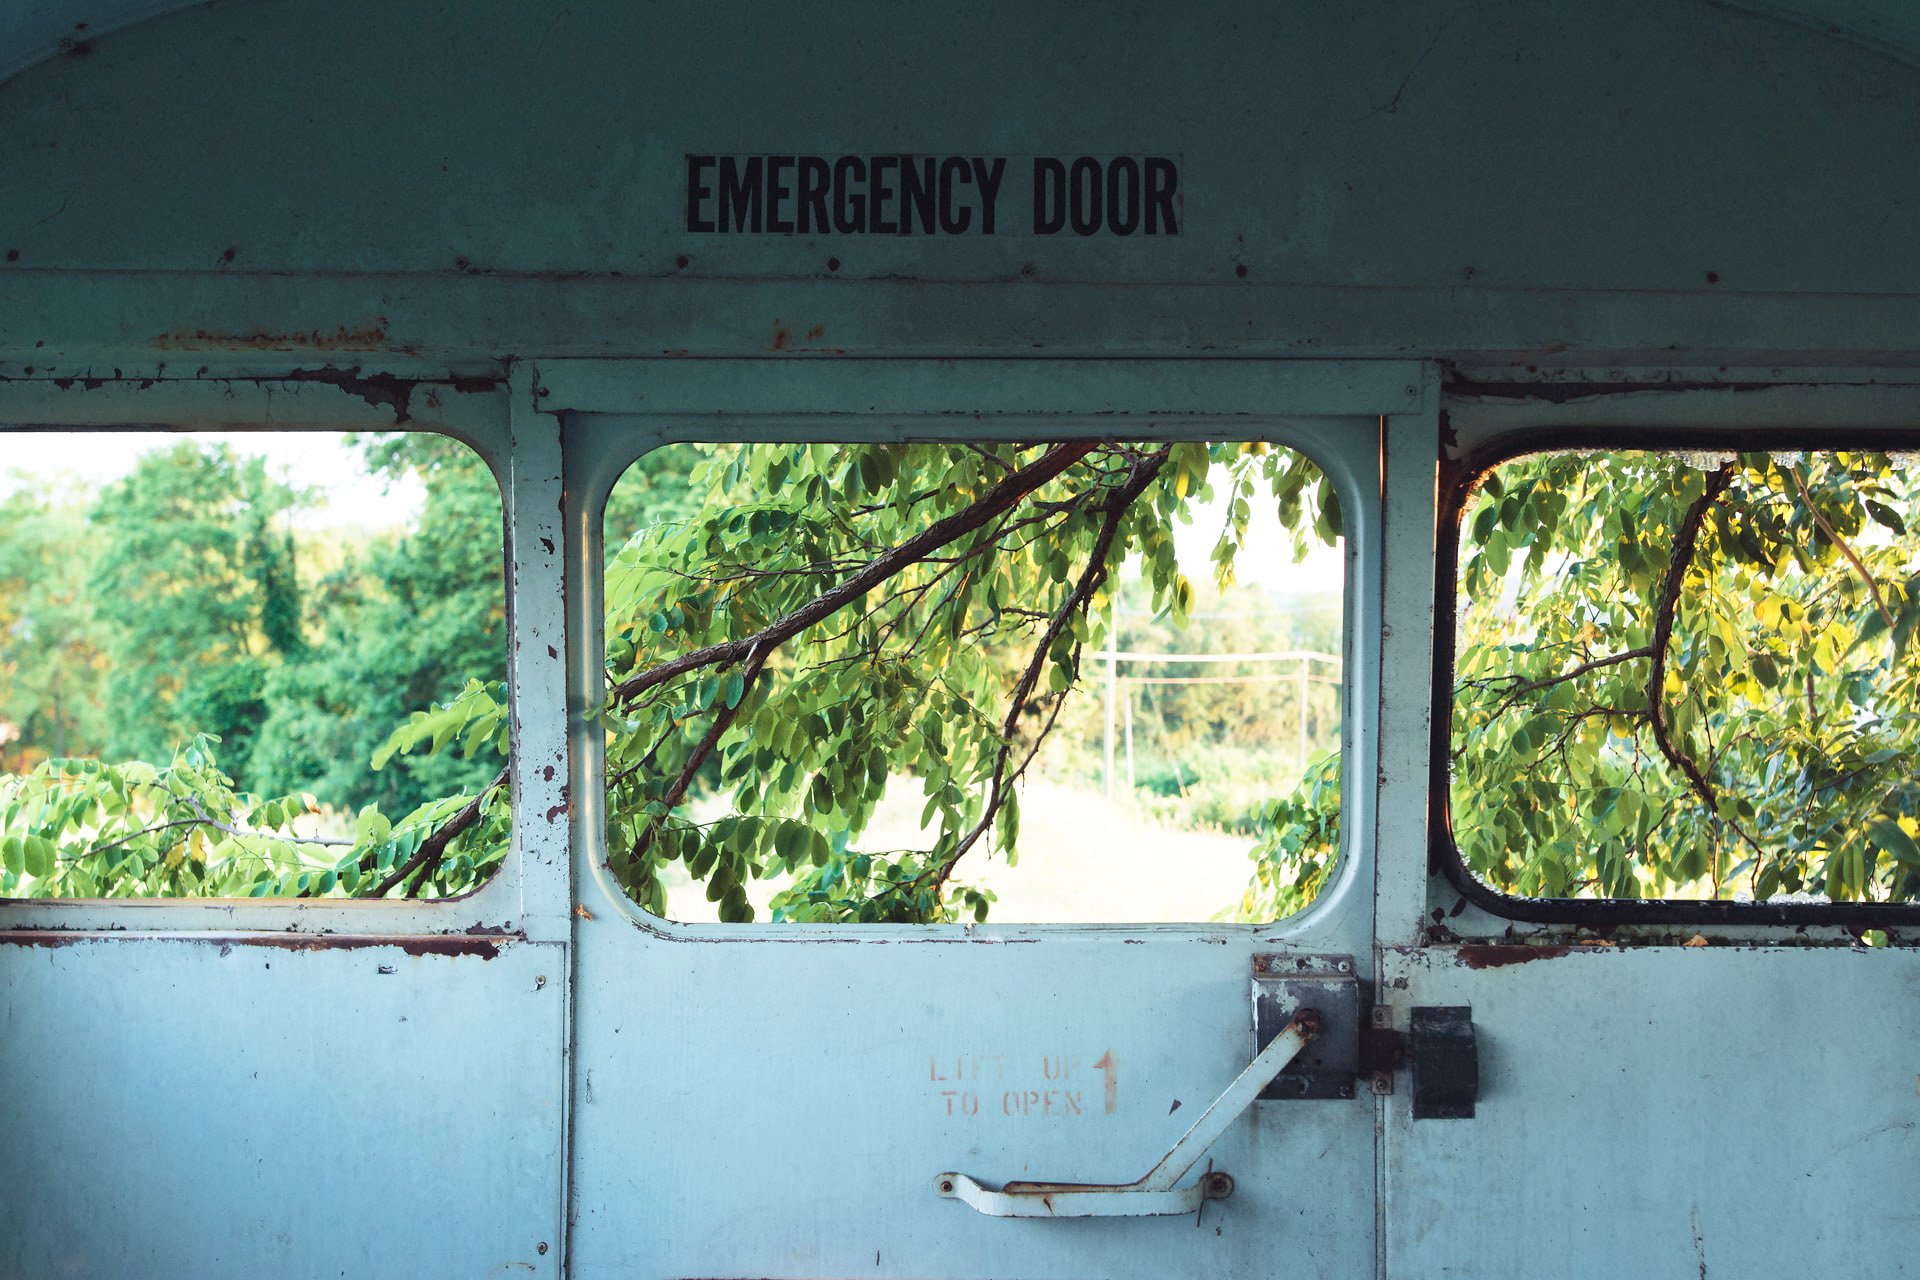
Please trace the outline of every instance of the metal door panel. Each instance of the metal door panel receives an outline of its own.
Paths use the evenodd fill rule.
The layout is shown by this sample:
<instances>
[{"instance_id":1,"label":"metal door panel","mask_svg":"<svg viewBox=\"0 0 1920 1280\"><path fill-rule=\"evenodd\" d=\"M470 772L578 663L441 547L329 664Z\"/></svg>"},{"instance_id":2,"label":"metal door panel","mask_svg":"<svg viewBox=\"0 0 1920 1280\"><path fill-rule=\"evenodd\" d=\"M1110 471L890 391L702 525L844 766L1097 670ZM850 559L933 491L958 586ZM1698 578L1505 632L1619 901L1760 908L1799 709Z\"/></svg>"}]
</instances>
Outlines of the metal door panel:
<instances>
[{"instance_id":1,"label":"metal door panel","mask_svg":"<svg viewBox=\"0 0 1920 1280\"><path fill-rule=\"evenodd\" d=\"M1238 1183L1230 1199L1207 1204L1195 1219L1012 1221L984 1217L934 1194L934 1175L955 1168L994 1182L1018 1178L1127 1182L1141 1175L1249 1060L1248 973L1256 942L1242 931L1172 945L1123 938L733 942L668 940L620 919L598 918L579 932L573 1275L976 1275L1164 1277L1170 1274L1352 1276L1372 1271L1374 1166L1371 1099L1256 1104L1210 1154ZM1104 1111L1104 1074L1093 1063L1110 1052L1117 1086L1114 1113Z\"/></svg>"},{"instance_id":2,"label":"metal door panel","mask_svg":"<svg viewBox=\"0 0 1920 1280\"><path fill-rule=\"evenodd\" d=\"M574 736L575 993L569 1266L575 1276L1355 1276L1375 1269L1375 1108L1366 1098L1255 1103L1210 1154L1237 1187L1192 1218L1017 1220L987 1217L935 1193L936 1174L961 1171L995 1187L1007 1180L1125 1183L1142 1176L1252 1058L1251 984L1254 955L1284 950L1353 954L1365 975L1372 932L1371 808L1365 787L1349 789L1347 862L1315 907L1281 926L694 926L651 921L627 904L605 869L597 721L582 718ZM1374 750L1379 414L1430 409L1430 379L1415 365L1016 361L1012 362L730 362L542 363L536 378L566 437L572 670L598 674L600 659L598 517L604 495L635 452L664 439L901 440L966 434L983 440L1074 436L1275 439L1309 448L1338 483L1349 536L1349 688L1344 737L1350 776L1369 777ZM598 684L572 690L575 706L596 706ZM1106 1110L1104 1057L1115 1080L1114 1110Z\"/></svg>"},{"instance_id":3,"label":"metal door panel","mask_svg":"<svg viewBox=\"0 0 1920 1280\"><path fill-rule=\"evenodd\" d=\"M1411 1006L1471 1004L1479 1051L1480 1096L1473 1119L1413 1121L1404 1087L1389 1100L1384 1141L1387 1275L1394 1277L1820 1276L1906 1274L1920 1230L1920 1141L1920 958L1912 950L1733 946L1633 948L1471 946L1385 952L1382 989L1402 1020Z\"/></svg>"},{"instance_id":4,"label":"metal door panel","mask_svg":"<svg viewBox=\"0 0 1920 1280\"><path fill-rule=\"evenodd\" d=\"M566 1002L564 947L487 937L426 937L384 941L263 935L120 939L58 934L7 934L0 941L0 1129L8 1187L0 1199L0 1252L7 1274L28 1277L486 1276L559 1274Z\"/></svg>"}]
</instances>

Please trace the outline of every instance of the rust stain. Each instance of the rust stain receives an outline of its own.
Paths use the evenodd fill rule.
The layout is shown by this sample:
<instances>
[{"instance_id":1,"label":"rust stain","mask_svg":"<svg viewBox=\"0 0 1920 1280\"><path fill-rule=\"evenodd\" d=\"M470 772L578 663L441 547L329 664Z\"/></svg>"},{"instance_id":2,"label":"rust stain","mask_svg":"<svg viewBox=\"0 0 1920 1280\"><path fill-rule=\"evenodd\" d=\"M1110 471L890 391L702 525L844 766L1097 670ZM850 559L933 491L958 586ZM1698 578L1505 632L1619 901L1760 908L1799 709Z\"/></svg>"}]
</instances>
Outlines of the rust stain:
<instances>
[{"instance_id":1,"label":"rust stain","mask_svg":"<svg viewBox=\"0 0 1920 1280\"><path fill-rule=\"evenodd\" d=\"M55 949L91 940L88 936L58 932L0 932L0 945L38 947Z\"/></svg>"},{"instance_id":2,"label":"rust stain","mask_svg":"<svg viewBox=\"0 0 1920 1280\"><path fill-rule=\"evenodd\" d=\"M352 935L204 935L155 938L138 935L48 931L13 931L0 933L0 945L39 947L53 949L98 942L163 942L218 946L222 955L229 954L235 946L299 952L350 951L396 946L412 957L435 955L453 957L476 956L489 961L515 938L494 933L387 937Z\"/></svg>"},{"instance_id":3,"label":"rust stain","mask_svg":"<svg viewBox=\"0 0 1920 1280\"><path fill-rule=\"evenodd\" d=\"M410 956L440 955L449 957L476 956L489 960L498 955L503 943L497 940L468 937L433 937L429 938L400 940L398 944Z\"/></svg>"},{"instance_id":4,"label":"rust stain","mask_svg":"<svg viewBox=\"0 0 1920 1280\"><path fill-rule=\"evenodd\" d=\"M348 369L293 370L283 376L285 381L314 382L330 385L362 399L375 408L387 407L393 411L396 425L411 421L410 408L411 396L418 382L384 373L361 377L358 365Z\"/></svg>"},{"instance_id":5,"label":"rust stain","mask_svg":"<svg viewBox=\"0 0 1920 1280\"><path fill-rule=\"evenodd\" d=\"M1523 964L1538 960L1557 958L1568 954L1574 948L1564 945L1537 946L1516 944L1467 944L1459 947L1458 954L1459 963L1469 968L1477 970Z\"/></svg>"},{"instance_id":6,"label":"rust stain","mask_svg":"<svg viewBox=\"0 0 1920 1280\"><path fill-rule=\"evenodd\" d=\"M229 350L293 351L300 350L380 351L390 349L388 321L385 317L375 317L371 322L353 327L338 325L330 332L322 329L288 332L259 330L238 334L217 333L206 329L178 329L156 336L155 345L161 349L190 351Z\"/></svg>"},{"instance_id":7,"label":"rust stain","mask_svg":"<svg viewBox=\"0 0 1920 1280\"><path fill-rule=\"evenodd\" d=\"M823 324L816 324L810 328L806 334L806 340L811 341L817 340L824 336L825 329Z\"/></svg>"},{"instance_id":8,"label":"rust stain","mask_svg":"<svg viewBox=\"0 0 1920 1280\"><path fill-rule=\"evenodd\" d=\"M787 348L791 339L791 333L776 321L770 348L775 351L781 351Z\"/></svg>"}]
</instances>

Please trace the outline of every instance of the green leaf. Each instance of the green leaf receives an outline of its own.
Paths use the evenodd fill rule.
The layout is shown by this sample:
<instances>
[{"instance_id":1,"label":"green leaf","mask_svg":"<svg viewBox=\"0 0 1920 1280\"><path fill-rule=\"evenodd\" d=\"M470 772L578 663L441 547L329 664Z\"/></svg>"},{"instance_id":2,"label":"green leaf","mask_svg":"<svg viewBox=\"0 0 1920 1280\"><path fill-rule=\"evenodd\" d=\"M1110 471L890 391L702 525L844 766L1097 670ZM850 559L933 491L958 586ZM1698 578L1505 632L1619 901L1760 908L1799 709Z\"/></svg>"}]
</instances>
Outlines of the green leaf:
<instances>
[{"instance_id":1,"label":"green leaf","mask_svg":"<svg viewBox=\"0 0 1920 1280\"><path fill-rule=\"evenodd\" d=\"M1902 865L1920 868L1920 846L1897 823L1882 818L1869 824L1869 832L1875 844Z\"/></svg>"},{"instance_id":2,"label":"green leaf","mask_svg":"<svg viewBox=\"0 0 1920 1280\"><path fill-rule=\"evenodd\" d=\"M1899 514L1885 504L1872 499L1867 499L1864 504L1869 514L1878 522L1896 534L1902 536L1906 534L1906 524Z\"/></svg>"}]
</instances>

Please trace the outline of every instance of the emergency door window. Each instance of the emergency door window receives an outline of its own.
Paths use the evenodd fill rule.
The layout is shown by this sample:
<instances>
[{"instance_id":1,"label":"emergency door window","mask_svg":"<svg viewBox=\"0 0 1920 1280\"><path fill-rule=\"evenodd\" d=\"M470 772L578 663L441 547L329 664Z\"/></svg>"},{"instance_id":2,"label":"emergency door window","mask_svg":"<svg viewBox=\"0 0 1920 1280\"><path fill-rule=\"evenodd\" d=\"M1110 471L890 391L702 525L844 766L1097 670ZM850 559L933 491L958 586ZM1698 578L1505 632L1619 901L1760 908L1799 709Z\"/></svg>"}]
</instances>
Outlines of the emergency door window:
<instances>
[{"instance_id":1,"label":"emergency door window","mask_svg":"<svg viewBox=\"0 0 1920 1280\"><path fill-rule=\"evenodd\" d=\"M1513 458L1489 469L1463 511L1459 536L1450 795L1453 839L1466 868L1495 889L1528 897L1910 903L1920 898L1920 562L1916 471L1911 456L1868 451L1708 453L1563 451Z\"/></svg>"},{"instance_id":2,"label":"emergency door window","mask_svg":"<svg viewBox=\"0 0 1920 1280\"><path fill-rule=\"evenodd\" d=\"M489 469L466 445L434 435L9 433L0 478L0 897L441 897L473 889L493 872L506 848L503 556L500 493Z\"/></svg>"},{"instance_id":3,"label":"emergency door window","mask_svg":"<svg viewBox=\"0 0 1920 1280\"><path fill-rule=\"evenodd\" d=\"M641 457L615 487L605 516L607 860L618 881L645 910L680 921L972 922L1273 920L1305 905L1329 876L1338 846L1342 594L1339 513L1330 485L1306 457L1264 444L1151 442L897 445L673 445Z\"/></svg>"}]
</instances>

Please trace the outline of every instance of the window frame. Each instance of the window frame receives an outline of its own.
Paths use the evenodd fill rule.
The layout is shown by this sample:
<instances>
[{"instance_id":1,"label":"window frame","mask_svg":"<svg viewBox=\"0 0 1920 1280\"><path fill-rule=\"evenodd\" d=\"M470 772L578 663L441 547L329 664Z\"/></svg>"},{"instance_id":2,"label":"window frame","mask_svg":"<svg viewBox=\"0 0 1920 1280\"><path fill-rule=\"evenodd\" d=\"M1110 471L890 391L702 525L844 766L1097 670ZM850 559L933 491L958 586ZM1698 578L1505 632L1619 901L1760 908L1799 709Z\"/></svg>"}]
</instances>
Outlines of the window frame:
<instances>
[{"instance_id":1,"label":"window frame","mask_svg":"<svg viewBox=\"0 0 1920 1280\"><path fill-rule=\"evenodd\" d=\"M1334 871L1313 904L1279 921L1267 923L840 924L678 922L653 916L623 894L606 865L604 755L591 717L575 717L577 889L648 933L667 940L976 941L1127 937L1224 940L1228 936L1355 951L1372 945L1376 797L1366 785L1378 761L1380 513L1377 468L1384 420L1430 412L1431 385L1422 366L1403 363L1278 365L1244 361L1086 360L1069 361L742 360L675 364L652 380L641 362L581 361L542 364L543 385L565 425L572 560L570 635L576 678L597 683L572 690L574 706L598 706L604 644L600 581L605 500L628 465L652 448L681 443L939 443L960 440L1262 440L1304 453L1332 476L1348 517L1342 644L1349 679L1343 692L1341 848ZM1333 436L1365 420L1365 438ZM1177 411L1153 409L1170 401L1194 406Z\"/></svg>"},{"instance_id":2,"label":"window frame","mask_svg":"<svg viewBox=\"0 0 1920 1280\"><path fill-rule=\"evenodd\" d=\"M516 492L525 485L512 468L516 418L509 378L460 380L428 376L405 383L415 413L345 385L235 370L198 377L40 378L0 382L0 438L15 433L151 432L162 434L207 431L272 434L400 431L447 436L472 449L495 479L503 518L508 697L516 707L526 676L516 658L515 579L526 577L526 535L535 521L557 529L557 522ZM542 939L556 931L533 911L550 862L529 856L529 843L541 835L519 820L525 772L518 763L525 728L517 711L509 783L517 810L511 843L501 864L484 884L458 897L429 899L192 897L0 899L0 932L46 938L51 946L73 937L275 935L296 948L367 945L362 939L419 938L423 947L447 954L490 954L506 940Z\"/></svg>"},{"instance_id":3,"label":"window frame","mask_svg":"<svg viewBox=\"0 0 1920 1280\"><path fill-rule=\"evenodd\" d=\"M1347 863L1352 859L1344 810L1345 798L1354 781L1347 775L1347 722L1351 713L1345 668L1351 652L1350 613L1354 568L1343 546L1339 644L1342 662L1339 711L1342 804L1335 857L1318 894L1299 910L1271 921L1223 922L1208 919L1048 921L1016 922L1021 928L1052 928L1071 927L1125 929L1145 927L1275 929L1307 913L1345 876ZM693 445L746 448L762 445L824 445L834 448L881 444L940 446L965 442L1002 443L998 436L977 434L903 437L898 439L830 437L788 441L763 436L720 439L711 434L694 434L653 440L616 469L610 486L595 489L599 534L592 552L603 557L606 551L605 508L619 482L639 460L664 449ZM1298 454L1331 475L1314 451L1269 432L1205 437L1206 444L1256 443ZM1203 437L1184 430L1137 435L1121 434L1097 436L1101 443L1151 444L1201 442ZM1086 434L1056 434L1043 428L1022 438L1022 443L1044 446L1094 438ZM672 927L715 923L656 915L636 903L631 904L650 921ZM603 807L605 802L604 746L596 753L594 769ZM611 852L604 845L604 824L600 826L602 844L595 849L595 866L603 866ZM1104 651L1089 651L1084 658L1090 669ZM865 931L878 927L874 922L843 925ZM807 922L799 926L816 930L827 926ZM1083 675L1080 689L1090 689L1089 677ZM755 920L745 927L775 922Z\"/></svg>"},{"instance_id":4,"label":"window frame","mask_svg":"<svg viewBox=\"0 0 1920 1280\"><path fill-rule=\"evenodd\" d=\"M1863 449L1911 452L1920 448L1920 429L1884 426L1764 425L1741 427L1555 424L1494 432L1439 460L1436 522L1433 669L1430 759L1429 865L1466 902L1500 919L1536 924L1571 925L1600 930L1626 925L1833 927L1853 932L1920 925L1920 903L1778 903L1704 899L1530 898L1504 892L1474 876L1452 835L1451 754L1456 649L1458 640L1460 536L1467 508L1483 477L1503 462L1540 453L1579 450L1674 452L1693 450L1728 452Z\"/></svg>"}]
</instances>

